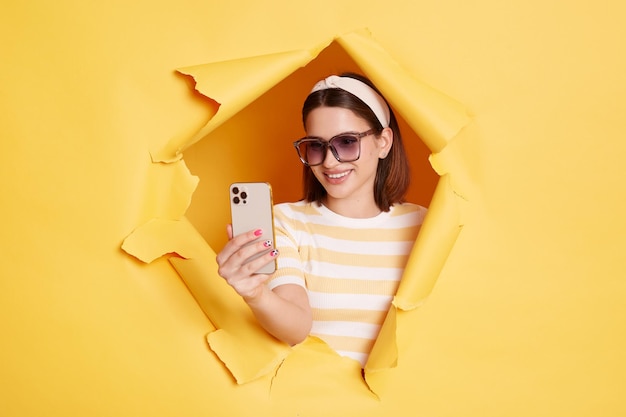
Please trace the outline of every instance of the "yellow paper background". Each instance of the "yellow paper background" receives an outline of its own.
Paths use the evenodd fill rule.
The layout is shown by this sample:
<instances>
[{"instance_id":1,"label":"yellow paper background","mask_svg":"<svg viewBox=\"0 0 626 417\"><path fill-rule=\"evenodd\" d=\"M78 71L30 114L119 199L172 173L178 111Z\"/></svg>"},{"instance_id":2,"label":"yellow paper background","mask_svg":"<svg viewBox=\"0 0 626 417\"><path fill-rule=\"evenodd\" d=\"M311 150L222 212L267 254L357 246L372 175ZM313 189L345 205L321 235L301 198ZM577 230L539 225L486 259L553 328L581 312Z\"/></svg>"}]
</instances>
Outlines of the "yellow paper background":
<instances>
[{"instance_id":1,"label":"yellow paper background","mask_svg":"<svg viewBox=\"0 0 626 417\"><path fill-rule=\"evenodd\" d=\"M2 48L0 132L3 147L0 177L3 216L0 308L3 343L0 404L1 415L384 415L475 416L518 415L624 415L626 406L621 394L626 386L626 313L624 189L624 112L626 108L625 7L617 2L581 3L482 0L478 2L388 2L383 5L349 1L323 1L305 5L273 0L272 5L240 0L219 6L210 2L110 2L103 4L40 1L6 6L1 17ZM313 48L364 26L410 74L461 102L472 113L472 123L443 152L430 158L440 175L450 166L463 166L464 176L450 176L452 190L463 190L462 229L429 297L413 312L398 311L396 322L413 331L398 334L399 366L378 376L376 400L347 364L342 370L325 367L323 347L313 342L289 354L277 376L238 385L209 348L204 336L215 329L169 262L164 257L145 265L120 250L124 238L143 224L180 230L184 223L169 223L185 211L168 179L180 175L188 192L196 183L181 164L153 162L156 152L174 141L183 143L207 122L215 109L191 91L189 79L174 70L211 62ZM188 216L200 218L204 182L228 182L231 171L219 172L213 181L196 170L210 137L195 144L184 158L200 181ZM196 224L216 248L223 242L223 212L206 202L209 225ZM294 111L255 117L280 131L280 122L298 124L300 95L294 93ZM236 135L254 135L257 120L248 113L245 126L221 126ZM300 385L287 385L300 374ZM278 197L292 198L291 190Z\"/></svg>"}]
</instances>

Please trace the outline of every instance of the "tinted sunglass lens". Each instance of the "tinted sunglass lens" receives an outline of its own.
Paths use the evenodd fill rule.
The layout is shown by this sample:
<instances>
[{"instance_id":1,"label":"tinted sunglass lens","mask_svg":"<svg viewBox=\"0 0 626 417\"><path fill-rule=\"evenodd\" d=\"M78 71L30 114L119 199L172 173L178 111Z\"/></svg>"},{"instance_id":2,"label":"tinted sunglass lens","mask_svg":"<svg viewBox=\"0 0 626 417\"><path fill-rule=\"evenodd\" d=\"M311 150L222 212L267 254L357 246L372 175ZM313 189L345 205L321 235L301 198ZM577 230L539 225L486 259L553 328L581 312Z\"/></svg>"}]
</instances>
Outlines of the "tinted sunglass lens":
<instances>
[{"instance_id":1,"label":"tinted sunglass lens","mask_svg":"<svg viewBox=\"0 0 626 417\"><path fill-rule=\"evenodd\" d=\"M300 144L300 154L308 164L312 165L316 165L322 162L324 158L325 154L326 146L322 142L314 141L304 142Z\"/></svg>"},{"instance_id":2,"label":"tinted sunglass lens","mask_svg":"<svg viewBox=\"0 0 626 417\"><path fill-rule=\"evenodd\" d=\"M342 135L332 139L331 144L335 149L340 159L345 162L350 162L355 160L359 158L360 149L359 140L357 137L349 135Z\"/></svg>"}]
</instances>

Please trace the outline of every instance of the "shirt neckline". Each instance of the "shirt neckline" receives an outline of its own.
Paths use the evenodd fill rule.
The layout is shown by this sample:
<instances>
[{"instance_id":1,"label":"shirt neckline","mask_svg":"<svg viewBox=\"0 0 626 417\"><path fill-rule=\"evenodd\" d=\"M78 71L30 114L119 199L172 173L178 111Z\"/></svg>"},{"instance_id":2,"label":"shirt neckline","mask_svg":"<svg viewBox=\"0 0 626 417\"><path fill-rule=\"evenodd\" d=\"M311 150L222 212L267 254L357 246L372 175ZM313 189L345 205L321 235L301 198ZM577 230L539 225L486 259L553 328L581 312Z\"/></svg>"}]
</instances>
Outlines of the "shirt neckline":
<instances>
[{"instance_id":1,"label":"shirt neckline","mask_svg":"<svg viewBox=\"0 0 626 417\"><path fill-rule=\"evenodd\" d=\"M366 218L356 218L344 216L335 212L331 210L323 204L317 205L317 203L310 203L315 205L315 206L320 212L324 216L331 219L341 225L354 225L358 226L363 225L370 225L381 223L389 218L395 206L391 206L389 212L382 211L375 216Z\"/></svg>"}]
</instances>

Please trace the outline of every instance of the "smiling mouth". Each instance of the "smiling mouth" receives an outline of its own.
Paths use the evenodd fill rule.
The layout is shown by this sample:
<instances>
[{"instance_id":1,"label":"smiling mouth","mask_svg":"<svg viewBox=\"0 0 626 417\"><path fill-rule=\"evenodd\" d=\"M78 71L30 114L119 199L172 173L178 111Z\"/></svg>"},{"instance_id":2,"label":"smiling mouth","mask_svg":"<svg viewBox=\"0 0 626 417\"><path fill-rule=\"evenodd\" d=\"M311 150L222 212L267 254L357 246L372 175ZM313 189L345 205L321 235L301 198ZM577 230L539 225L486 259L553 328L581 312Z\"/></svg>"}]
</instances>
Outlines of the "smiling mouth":
<instances>
[{"instance_id":1,"label":"smiling mouth","mask_svg":"<svg viewBox=\"0 0 626 417\"><path fill-rule=\"evenodd\" d=\"M345 171L341 173L327 174L326 175L327 177L331 179L337 179L342 178L344 177L350 173L350 171Z\"/></svg>"}]
</instances>

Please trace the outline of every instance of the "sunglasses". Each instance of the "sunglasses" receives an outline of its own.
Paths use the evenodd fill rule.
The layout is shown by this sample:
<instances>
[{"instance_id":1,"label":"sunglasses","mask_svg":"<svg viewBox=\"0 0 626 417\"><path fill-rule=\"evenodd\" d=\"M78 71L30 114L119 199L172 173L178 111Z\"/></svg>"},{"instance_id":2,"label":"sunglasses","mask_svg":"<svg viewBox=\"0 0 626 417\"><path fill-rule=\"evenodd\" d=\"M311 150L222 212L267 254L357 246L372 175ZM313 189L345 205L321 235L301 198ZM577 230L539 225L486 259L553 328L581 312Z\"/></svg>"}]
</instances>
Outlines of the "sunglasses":
<instances>
[{"instance_id":1,"label":"sunglasses","mask_svg":"<svg viewBox=\"0 0 626 417\"><path fill-rule=\"evenodd\" d=\"M329 140L325 141L318 137L305 137L293 143L294 146L302 163L308 166L314 166L322 164L326 157L328 148L330 148L331 152L338 162L352 162L358 160L360 156L360 139L367 136L375 133L375 129L371 129L361 133L348 132L342 133L333 137Z\"/></svg>"}]
</instances>

